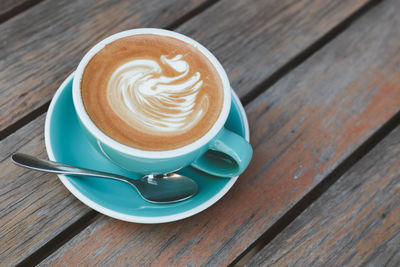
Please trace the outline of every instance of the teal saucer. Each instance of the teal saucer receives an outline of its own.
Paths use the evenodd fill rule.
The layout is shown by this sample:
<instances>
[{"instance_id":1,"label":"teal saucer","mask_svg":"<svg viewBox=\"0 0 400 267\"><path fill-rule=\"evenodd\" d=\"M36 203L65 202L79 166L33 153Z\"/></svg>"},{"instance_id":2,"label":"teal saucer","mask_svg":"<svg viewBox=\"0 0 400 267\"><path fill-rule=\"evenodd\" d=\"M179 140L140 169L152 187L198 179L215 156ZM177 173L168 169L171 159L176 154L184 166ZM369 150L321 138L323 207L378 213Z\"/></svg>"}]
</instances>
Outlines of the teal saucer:
<instances>
[{"instance_id":1,"label":"teal saucer","mask_svg":"<svg viewBox=\"0 0 400 267\"><path fill-rule=\"evenodd\" d=\"M209 207L221 198L234 184L238 177L233 177L229 179L223 179L206 174L191 167L186 167L178 172L195 180L199 186L199 193L192 198L182 202L171 204L154 204L144 201L135 190L125 183L104 179L85 177L73 177L65 175L57 175L70 192L85 204L99 212L118 219L138 223L159 223L175 221L191 216ZM72 89L73 73L62 84L53 97L46 117L45 130L45 143L49 158L51 160L86 168L115 173L138 179L139 175L130 173L113 164L90 145L79 125L77 115L74 109L72 97ZM249 128L245 112L236 94L232 91L232 103L230 113L225 127L249 140Z\"/></svg>"}]
</instances>

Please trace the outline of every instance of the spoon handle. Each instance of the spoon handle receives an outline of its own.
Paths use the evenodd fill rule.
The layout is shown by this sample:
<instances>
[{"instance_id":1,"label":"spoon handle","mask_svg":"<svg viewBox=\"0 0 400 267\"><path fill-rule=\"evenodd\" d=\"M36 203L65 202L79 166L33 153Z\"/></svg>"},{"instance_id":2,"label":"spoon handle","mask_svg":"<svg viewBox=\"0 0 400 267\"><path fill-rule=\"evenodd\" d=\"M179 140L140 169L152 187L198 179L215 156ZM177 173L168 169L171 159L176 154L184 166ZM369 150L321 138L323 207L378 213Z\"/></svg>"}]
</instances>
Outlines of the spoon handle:
<instances>
[{"instance_id":1,"label":"spoon handle","mask_svg":"<svg viewBox=\"0 0 400 267\"><path fill-rule=\"evenodd\" d=\"M74 175L80 175L96 177L108 178L121 181L127 182L131 184L134 180L115 174L86 169L60 163L46 160L37 158L33 156L21 153L14 153L12 157L13 162L20 166L28 168L39 171L61 174Z\"/></svg>"}]
</instances>

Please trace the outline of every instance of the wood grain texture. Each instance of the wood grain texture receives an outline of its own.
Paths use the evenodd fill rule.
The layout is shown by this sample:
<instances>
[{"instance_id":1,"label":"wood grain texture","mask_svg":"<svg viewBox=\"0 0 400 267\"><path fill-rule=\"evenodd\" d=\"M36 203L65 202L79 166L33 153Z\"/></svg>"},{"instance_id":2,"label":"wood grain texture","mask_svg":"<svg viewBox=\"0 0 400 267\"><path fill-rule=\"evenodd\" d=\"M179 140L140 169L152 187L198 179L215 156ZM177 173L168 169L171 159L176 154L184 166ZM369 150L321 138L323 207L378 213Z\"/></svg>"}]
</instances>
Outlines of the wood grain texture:
<instances>
[{"instance_id":1,"label":"wood grain texture","mask_svg":"<svg viewBox=\"0 0 400 267\"><path fill-rule=\"evenodd\" d=\"M45 260L42 265L83 264L104 265L203 266L223 266L228 264L259 237L288 210L319 183L387 121L400 111L400 19L399 15L400 2L392 1L384 2L366 14L335 39L257 98L246 107L251 129L251 142L254 148L254 157L248 169L238 180L234 187L217 203L202 213L182 221L160 225L146 225L130 224L102 216Z\"/></svg>"},{"instance_id":2,"label":"wood grain texture","mask_svg":"<svg viewBox=\"0 0 400 267\"><path fill-rule=\"evenodd\" d=\"M237 0L225 0L219 2L205 12L195 17L189 22L184 24L176 30L189 36L206 45L220 61L226 70L232 86L241 98L250 92L303 51L314 43L341 22L370 1L364 0L336 1L324 0L320 1L308 0L289 0L255 1L250 2Z\"/></svg>"},{"instance_id":3,"label":"wood grain texture","mask_svg":"<svg viewBox=\"0 0 400 267\"><path fill-rule=\"evenodd\" d=\"M296 219L269 244L254 257L248 266L400 266L400 260L400 127L397 128L342 177L325 193Z\"/></svg>"},{"instance_id":4,"label":"wood grain texture","mask_svg":"<svg viewBox=\"0 0 400 267\"><path fill-rule=\"evenodd\" d=\"M0 123L0 131L24 117L30 112L48 102L52 94L65 76L75 68L86 51L98 41L116 32L137 27L163 27L173 18L177 18L194 6L199 5L201 1L135 1L64 1L45 1L22 16L0 26L0 32L4 32L0 37L0 112ZM225 0L217 3L209 9L180 27L176 30L192 37L208 47L220 60L227 71L234 87L243 96L307 47L317 40L341 21L365 4L369 0L350 0L336 1L324 0L316 2L312 0L294 0L254 1L250 2ZM53 10L46 16L42 15L45 10ZM36 22L32 27L32 21Z\"/></svg>"},{"instance_id":5,"label":"wood grain texture","mask_svg":"<svg viewBox=\"0 0 400 267\"><path fill-rule=\"evenodd\" d=\"M0 3L0 16L1 18L2 14L6 13L13 9L14 9L18 6L22 5L23 3L29 1L27 0L2 0Z\"/></svg>"},{"instance_id":6,"label":"wood grain texture","mask_svg":"<svg viewBox=\"0 0 400 267\"><path fill-rule=\"evenodd\" d=\"M1 131L49 101L57 88L64 78L76 68L80 60L93 45L110 35L124 30L141 27L166 27L207 0L198 0L148 1L144 0L130 1L120 1L116 0L104 1L91 0L87 1L72 1L66 0L54 1L46 0L25 12L22 16L18 16L0 25L0 88L0 131Z\"/></svg>"},{"instance_id":7,"label":"wood grain texture","mask_svg":"<svg viewBox=\"0 0 400 267\"><path fill-rule=\"evenodd\" d=\"M0 128L5 128L8 120L14 118L16 109L33 109L32 103L36 101L48 101L57 87L72 69L87 48L110 33L130 28L151 25L163 28L206 1L164 1L160 2L150 1L110 1L106 2L92 1L46 1L0 26L0 78L1 90L0 94L1 110ZM88 213L90 209L83 205L66 190L56 176L29 171L13 165L9 158L12 153L19 151L46 158L43 136L44 114L27 125L0 142L0 226L0 264L9 265L19 262ZM23 88L24 93L13 94ZM119 19L115 19L115 14L120 15ZM38 94L37 88L44 91Z\"/></svg>"},{"instance_id":8,"label":"wood grain texture","mask_svg":"<svg viewBox=\"0 0 400 267\"><path fill-rule=\"evenodd\" d=\"M7 138L0 142L0 226L0 261L2 266L10 266L16 263L37 249L88 212L89 208L82 204L63 187L61 183L55 175L31 171L14 165L10 158L10 154L19 151L43 158L48 158L45 150L43 133L44 123L44 114L37 119Z\"/></svg>"},{"instance_id":9,"label":"wood grain texture","mask_svg":"<svg viewBox=\"0 0 400 267\"><path fill-rule=\"evenodd\" d=\"M36 3L40 1L41 0L1 0L0 3L0 23L5 21L13 16L17 15L19 13L25 9L36 4Z\"/></svg>"},{"instance_id":10,"label":"wood grain texture","mask_svg":"<svg viewBox=\"0 0 400 267\"><path fill-rule=\"evenodd\" d=\"M49 100L55 89L77 63L85 50L99 40L112 33L137 26L165 27L171 17L178 17L174 8L178 6L180 14L191 6L200 6L200 2L190 3L184 8L179 8L182 2L176 4L164 3L152 9L153 2L140 2L127 4L123 2L55 2L45 1L22 16L15 18L2 26L5 34L1 43L0 72L1 79L0 110L8 111L0 113L0 128L4 129L8 125ZM266 39L265 34L270 28L266 27L256 34L250 28L253 23L256 29L261 21L266 22L272 18L270 24L277 28L285 26L283 22L303 8L311 7L314 13L326 9L323 17L317 17L322 24L318 30L310 29L315 22L306 12L296 18L306 26L290 33L290 26L281 30L287 32L281 46L285 49L280 58L289 58L317 39L336 24L363 5L366 1L346 1L333 7L327 5L327 1L312 5L310 1L286 1L280 6L275 2L270 6L261 1L249 6L237 1L233 3L226 1L211 8L207 16L201 14L201 20L193 19L178 29L182 32L188 34L205 44L210 43L212 50L219 56L224 55L224 46L234 41L234 60L228 55L223 59L225 67L235 72L235 65L246 64L248 72L232 73L231 78L235 87L243 86L241 79L245 79L249 73L263 69L262 65L268 63L263 59L257 63L258 56L251 55L252 49L245 49L248 37L259 44L273 42L272 46L279 47L279 39ZM59 206L57 216L66 216L65 224L55 224L53 229L40 221L31 224L27 223L28 219L14 222L17 228L22 225L29 242L23 237L14 244L5 244L1 251L2 255L15 262L21 260L71 224L69 214L64 214L63 206L77 205L80 216L87 211L69 196ZM5 224L19 213L32 212L34 217L45 213L49 218L54 214L51 205L32 210L28 208L3 209ZM242 19L238 23L246 22L252 35L248 35L243 32L236 36L232 26L239 26L235 19L242 13ZM226 18L220 23L221 28L212 27L207 23L219 14L228 11ZM50 199L50 204L59 202L65 195L56 196L42 192L41 198L44 203ZM36 200L37 196L28 190L20 198L28 203ZM31 132L23 130L18 132L11 138L30 139ZM267 77L261 75L254 76L247 90ZM291 46L290 40L295 40L300 32L303 36L296 47ZM258 74L268 74L281 65L271 62L267 72ZM18 175L3 178L11 189L11 180L18 179ZM7 157L15 150L12 145L2 151ZM266 55L270 46L264 46L255 52ZM119 20L108 21L104 18L114 17L113 14L123 14ZM47 17L43 17L41 12L45 10L57 9ZM3 239L8 241L10 228L5 227ZM55 190L62 190L62 184L53 180ZM251 57L251 62L243 61L246 53ZM42 228L43 235L33 236ZM12 200L12 196L6 193L3 197ZM41 118L31 122L41 124ZM37 145L45 148L41 140ZM28 182L24 188L31 188ZM271 13L271 18L263 16ZM36 25L32 25L32 21L38 21ZM206 29L201 25L207 25ZM30 50L29 54L24 52ZM30 171L27 176L32 175Z\"/></svg>"}]
</instances>

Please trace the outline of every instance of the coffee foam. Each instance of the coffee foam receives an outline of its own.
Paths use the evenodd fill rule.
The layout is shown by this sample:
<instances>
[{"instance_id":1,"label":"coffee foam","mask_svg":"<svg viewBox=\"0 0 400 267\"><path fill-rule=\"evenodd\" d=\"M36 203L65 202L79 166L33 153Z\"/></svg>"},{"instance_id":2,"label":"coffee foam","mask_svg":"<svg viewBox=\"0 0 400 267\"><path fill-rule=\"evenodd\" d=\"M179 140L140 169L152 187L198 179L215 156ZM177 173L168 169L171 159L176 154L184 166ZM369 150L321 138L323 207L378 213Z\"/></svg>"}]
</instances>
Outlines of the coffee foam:
<instances>
[{"instance_id":1,"label":"coffee foam","mask_svg":"<svg viewBox=\"0 0 400 267\"><path fill-rule=\"evenodd\" d=\"M136 59L128 62L119 67L112 75L108 83L107 90L108 100L112 109L120 118L133 127L141 127L149 132L158 133L167 132L182 133L194 126L203 116L207 112L209 103L208 95L197 97L202 85L201 75L198 71L189 77L189 64L182 59L183 55L177 55L170 59L166 55L162 55L159 61L142 59ZM165 68L173 68L178 74L172 77L166 76Z\"/></svg>"},{"instance_id":2,"label":"coffee foam","mask_svg":"<svg viewBox=\"0 0 400 267\"><path fill-rule=\"evenodd\" d=\"M175 149L192 143L207 133L217 120L222 109L223 99L223 88L221 79L217 71L210 61L198 50L193 46L175 38L148 34L142 34L133 36L125 37L108 44L96 54L92 58L86 66L81 79L81 93L84 106L86 111L93 122L101 131L113 139L123 144L142 150L155 151Z\"/></svg>"}]
</instances>

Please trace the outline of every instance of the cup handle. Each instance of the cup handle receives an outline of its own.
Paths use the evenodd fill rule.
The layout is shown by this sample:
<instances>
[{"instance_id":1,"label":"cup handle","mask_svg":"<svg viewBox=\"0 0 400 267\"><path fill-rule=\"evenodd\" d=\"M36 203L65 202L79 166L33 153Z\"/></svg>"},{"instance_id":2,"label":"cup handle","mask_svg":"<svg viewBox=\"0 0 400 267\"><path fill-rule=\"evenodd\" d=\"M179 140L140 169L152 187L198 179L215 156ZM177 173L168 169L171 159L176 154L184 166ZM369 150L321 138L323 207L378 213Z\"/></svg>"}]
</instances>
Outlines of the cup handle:
<instances>
[{"instance_id":1,"label":"cup handle","mask_svg":"<svg viewBox=\"0 0 400 267\"><path fill-rule=\"evenodd\" d=\"M228 178L240 175L247 167L251 159L253 151L251 145L242 137L224 128L223 127L216 137L209 142L207 151L199 158L190 165L202 171L215 176L225 177Z\"/></svg>"}]
</instances>

